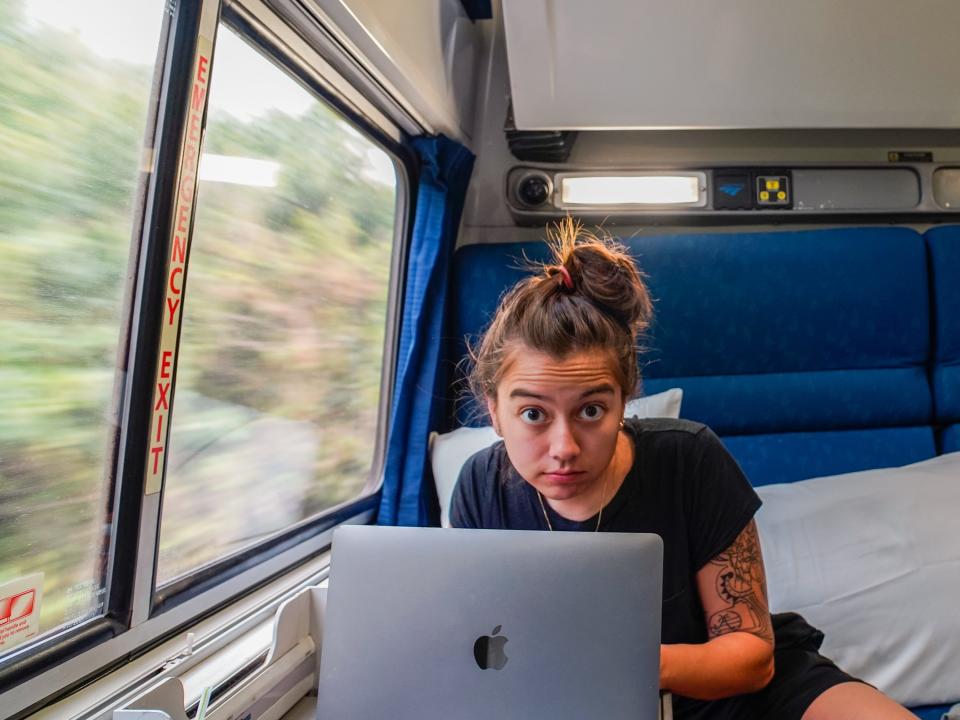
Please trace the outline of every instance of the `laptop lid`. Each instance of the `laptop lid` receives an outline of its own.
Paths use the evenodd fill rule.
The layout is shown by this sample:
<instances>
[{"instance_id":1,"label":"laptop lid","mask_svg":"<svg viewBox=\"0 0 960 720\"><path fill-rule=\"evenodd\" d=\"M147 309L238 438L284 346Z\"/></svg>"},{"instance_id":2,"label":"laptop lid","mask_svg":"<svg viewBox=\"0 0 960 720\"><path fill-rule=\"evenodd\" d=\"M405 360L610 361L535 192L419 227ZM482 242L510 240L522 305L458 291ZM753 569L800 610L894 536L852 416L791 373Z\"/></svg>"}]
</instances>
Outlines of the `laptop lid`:
<instances>
[{"instance_id":1,"label":"laptop lid","mask_svg":"<svg viewBox=\"0 0 960 720\"><path fill-rule=\"evenodd\" d=\"M318 705L318 720L418 720L453 717L464 720L529 718L629 720L656 720L658 711L662 560L662 540L654 534L592 533L345 526L335 532L322 644Z\"/></svg>"}]
</instances>

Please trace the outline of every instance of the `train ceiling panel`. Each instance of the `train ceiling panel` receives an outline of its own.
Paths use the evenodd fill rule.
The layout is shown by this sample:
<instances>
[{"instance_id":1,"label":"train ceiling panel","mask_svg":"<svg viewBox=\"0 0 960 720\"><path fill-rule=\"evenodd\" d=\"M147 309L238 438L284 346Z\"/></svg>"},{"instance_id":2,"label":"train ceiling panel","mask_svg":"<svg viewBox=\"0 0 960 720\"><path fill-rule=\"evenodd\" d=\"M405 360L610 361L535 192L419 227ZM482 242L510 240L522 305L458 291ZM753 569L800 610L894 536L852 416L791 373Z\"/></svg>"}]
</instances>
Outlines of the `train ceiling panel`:
<instances>
[{"instance_id":1,"label":"train ceiling panel","mask_svg":"<svg viewBox=\"0 0 960 720\"><path fill-rule=\"evenodd\" d=\"M947 128L960 126L960 95L955 90L955 68L960 66L960 43L956 43L956 28L960 27L960 4L950 0L905 3L901 0L808 0L798 3L740 0L709 4L698 0L592 0L502 0L515 126L517 130L789 128Z\"/></svg>"}]
</instances>

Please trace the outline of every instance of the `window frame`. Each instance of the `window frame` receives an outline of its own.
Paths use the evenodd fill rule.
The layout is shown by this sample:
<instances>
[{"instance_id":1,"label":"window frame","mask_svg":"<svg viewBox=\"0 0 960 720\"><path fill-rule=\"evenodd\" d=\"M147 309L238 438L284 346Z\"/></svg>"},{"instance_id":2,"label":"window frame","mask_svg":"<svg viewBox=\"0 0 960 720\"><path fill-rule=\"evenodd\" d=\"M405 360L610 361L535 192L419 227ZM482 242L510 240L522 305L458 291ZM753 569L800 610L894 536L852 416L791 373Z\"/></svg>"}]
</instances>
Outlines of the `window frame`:
<instances>
[{"instance_id":1,"label":"window frame","mask_svg":"<svg viewBox=\"0 0 960 720\"><path fill-rule=\"evenodd\" d=\"M165 7L145 136L146 187L141 186L136 199L128 285L120 355L127 363L116 372L124 387L117 401L118 429L106 461L111 487L112 528L105 582L107 593L104 614L25 644L0 657L0 691L4 697L4 717L17 720L63 698L132 659L163 646L203 618L230 614L230 606L269 587L282 591L283 584L317 562L329 548L334 526L346 522L369 522L375 515L382 487L407 259L407 247L415 213L417 161L407 142L407 131L427 132L396 111L396 102L384 89L376 98L355 88L355 77L340 70L350 65L363 71L361 62L341 48L314 49L286 18L257 0L198 0ZM159 355L165 284L194 67L203 29L213 23L210 68L215 64L215 41L221 22L232 29L392 157L397 174L395 219L375 448L370 475L361 495L158 588L156 574L163 489L154 495L145 494L154 383ZM262 610L230 621L230 633L264 618ZM205 133L207 97L203 109Z\"/></svg>"},{"instance_id":2,"label":"window frame","mask_svg":"<svg viewBox=\"0 0 960 720\"><path fill-rule=\"evenodd\" d=\"M380 399L373 457L367 480L359 496L318 513L249 546L202 565L162 585L157 584L154 569L149 616L153 617L177 606L299 544L342 523L366 517L378 507L386 456L386 439L395 370L395 347L399 332L397 305L402 301L401 282L405 265L405 240L412 226L413 216L410 188L414 167L414 157L406 147L375 126L354 107L318 79L265 24L233 6L223 8L219 24L227 27L261 53L263 57L303 85L318 99L391 157L397 172L393 243L391 253L386 322L380 382ZM161 517L164 491L160 493Z\"/></svg>"},{"instance_id":3,"label":"window frame","mask_svg":"<svg viewBox=\"0 0 960 720\"><path fill-rule=\"evenodd\" d=\"M107 568L105 574L106 602L104 614L39 638L0 656L0 692L8 698L49 668L54 667L122 633L129 628L129 592L124 592L126 580L120 569L129 566L128 543L121 547L117 539L128 538L139 517L142 493L135 477L127 481L119 472L119 457L126 448L130 426L136 424L138 406L131 397L132 378L149 346L137 346L134 337L149 331L146 315L136 313L143 287L130 271L124 307L124 324L120 329L119 357L127 360L127 366L115 368L118 376L127 375L119 407L115 409L120 422L111 444L113 452L105 462L113 518ZM173 108L186 102L187 84L181 80L190 73L187 67L194 54L200 19L200 4L180 3L174 13L164 12L144 137L145 155L153 150L153 167L149 169L146 187L140 186L134 212L130 267L135 268L156 261L156 243L147 242L150 226L162 219L155 196L158 188L172 182L176 167L171 139L179 134L178 116ZM18 717L36 708L35 702L13 717ZM164 8L158 3L158 14Z\"/></svg>"}]
</instances>

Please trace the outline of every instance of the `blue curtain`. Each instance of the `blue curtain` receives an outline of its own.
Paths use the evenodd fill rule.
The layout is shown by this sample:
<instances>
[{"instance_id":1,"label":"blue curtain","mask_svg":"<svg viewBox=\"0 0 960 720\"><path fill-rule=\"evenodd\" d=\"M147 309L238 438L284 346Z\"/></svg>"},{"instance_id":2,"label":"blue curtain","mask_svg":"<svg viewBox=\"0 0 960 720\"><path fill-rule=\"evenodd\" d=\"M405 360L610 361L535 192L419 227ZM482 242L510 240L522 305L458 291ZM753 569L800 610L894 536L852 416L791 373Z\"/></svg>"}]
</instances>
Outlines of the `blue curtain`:
<instances>
[{"instance_id":1,"label":"blue curtain","mask_svg":"<svg viewBox=\"0 0 960 720\"><path fill-rule=\"evenodd\" d=\"M490 0L460 0L468 16L471 20L486 19L492 19L492 5Z\"/></svg>"},{"instance_id":2,"label":"blue curtain","mask_svg":"<svg viewBox=\"0 0 960 720\"><path fill-rule=\"evenodd\" d=\"M413 146L420 159L420 172L416 201L416 211L411 243L407 256L407 270L399 348L384 481L377 522L382 525L425 525L434 520L436 496L432 483L424 481L426 473L427 438L435 411L436 385L446 302L449 268L474 157L466 148L442 136L413 139Z\"/></svg>"}]
</instances>

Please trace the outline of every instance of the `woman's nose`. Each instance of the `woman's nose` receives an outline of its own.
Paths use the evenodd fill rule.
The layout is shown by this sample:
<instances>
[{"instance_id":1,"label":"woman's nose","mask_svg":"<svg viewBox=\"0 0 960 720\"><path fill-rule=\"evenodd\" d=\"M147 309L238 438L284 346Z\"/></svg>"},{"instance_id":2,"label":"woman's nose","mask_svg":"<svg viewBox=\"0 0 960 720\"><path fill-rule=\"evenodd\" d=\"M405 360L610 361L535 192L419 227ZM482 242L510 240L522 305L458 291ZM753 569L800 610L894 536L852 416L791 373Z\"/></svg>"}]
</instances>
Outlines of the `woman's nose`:
<instances>
[{"instance_id":1,"label":"woman's nose","mask_svg":"<svg viewBox=\"0 0 960 720\"><path fill-rule=\"evenodd\" d=\"M579 453L579 446L572 432L569 424L563 420L559 420L553 424L551 429L550 446L551 457L562 462L574 459Z\"/></svg>"}]
</instances>

